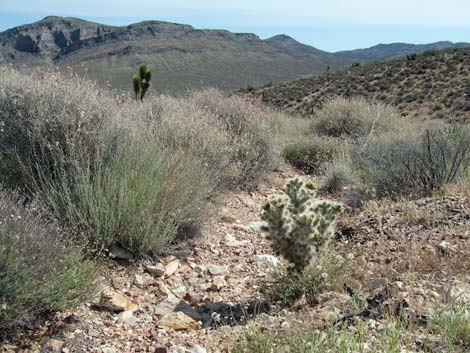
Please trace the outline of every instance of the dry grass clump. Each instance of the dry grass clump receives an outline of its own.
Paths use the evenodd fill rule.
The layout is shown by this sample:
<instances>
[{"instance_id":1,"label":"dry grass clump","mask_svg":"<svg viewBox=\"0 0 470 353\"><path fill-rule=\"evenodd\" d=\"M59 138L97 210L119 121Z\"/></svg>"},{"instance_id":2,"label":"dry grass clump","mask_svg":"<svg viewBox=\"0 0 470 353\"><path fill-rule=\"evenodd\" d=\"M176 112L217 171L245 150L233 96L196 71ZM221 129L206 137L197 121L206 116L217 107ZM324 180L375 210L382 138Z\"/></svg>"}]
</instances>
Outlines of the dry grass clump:
<instances>
[{"instance_id":1,"label":"dry grass clump","mask_svg":"<svg viewBox=\"0 0 470 353\"><path fill-rule=\"evenodd\" d=\"M137 254L160 252L175 237L177 230L183 226L195 223L204 213L204 203L213 191L223 188L247 185L269 168L273 160L273 144L269 137L269 115L253 102L236 97L226 97L214 90L193 94L186 98L150 97L143 104L117 97L74 75L67 76L56 72L37 73L28 77L5 68L0 79L0 123L3 129L0 138L0 182L9 187L24 189L31 197L37 197L61 222L77 232L86 234L97 250L118 243Z\"/></svg>"},{"instance_id":2,"label":"dry grass clump","mask_svg":"<svg viewBox=\"0 0 470 353\"><path fill-rule=\"evenodd\" d=\"M282 153L285 160L297 168L307 173L316 174L323 170L325 164L334 160L339 159L345 154L345 147L339 139L331 137L324 137L313 136L299 139L299 141L290 143L285 146Z\"/></svg>"},{"instance_id":3,"label":"dry grass clump","mask_svg":"<svg viewBox=\"0 0 470 353\"><path fill-rule=\"evenodd\" d=\"M338 97L328 101L313 119L312 126L312 130L318 134L325 136L349 138L356 140L361 140L390 131L396 130L402 122L403 118L393 108L382 103L370 102L362 98L346 98Z\"/></svg>"},{"instance_id":4,"label":"dry grass clump","mask_svg":"<svg viewBox=\"0 0 470 353\"><path fill-rule=\"evenodd\" d=\"M273 114L264 109L255 101L237 96L226 97L221 92L214 89L209 89L204 91L192 92L187 98L175 98L168 96L152 97L140 108L150 115L155 127L155 131L157 138L172 149L189 151L192 155L198 158L211 169L212 180L220 186L231 187L247 186L275 163L274 149L275 143L272 138Z\"/></svg>"},{"instance_id":5,"label":"dry grass clump","mask_svg":"<svg viewBox=\"0 0 470 353\"><path fill-rule=\"evenodd\" d=\"M95 276L96 271L92 262L84 258L82 250L65 240L59 229L54 224L46 224L33 210L21 208L12 196L1 191L0 196L0 339L14 330L21 328L25 329L32 328L48 315L56 311L72 308L88 298L96 289Z\"/></svg>"},{"instance_id":6,"label":"dry grass clump","mask_svg":"<svg viewBox=\"0 0 470 353\"><path fill-rule=\"evenodd\" d=\"M459 180L468 176L470 164L470 131L466 126L454 125L441 129L427 130L421 133L391 134L374 139L367 145L357 149L353 156L354 163L361 178L364 183L375 190L377 197L393 197L402 196L417 197L429 195L447 185L455 183Z\"/></svg>"}]
</instances>

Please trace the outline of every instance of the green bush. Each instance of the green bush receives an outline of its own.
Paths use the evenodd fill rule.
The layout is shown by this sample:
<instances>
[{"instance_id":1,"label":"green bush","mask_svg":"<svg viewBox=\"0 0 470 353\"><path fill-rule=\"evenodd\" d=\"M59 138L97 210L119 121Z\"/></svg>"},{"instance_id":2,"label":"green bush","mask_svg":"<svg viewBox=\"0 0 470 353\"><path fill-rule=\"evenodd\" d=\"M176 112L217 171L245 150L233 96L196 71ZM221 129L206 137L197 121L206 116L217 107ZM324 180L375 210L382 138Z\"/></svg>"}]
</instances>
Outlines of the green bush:
<instances>
[{"instance_id":1,"label":"green bush","mask_svg":"<svg viewBox=\"0 0 470 353\"><path fill-rule=\"evenodd\" d=\"M340 147L346 143L340 141L339 139L313 136L313 137L302 139L301 141L292 143L286 145L282 153L285 160L297 168L309 173L314 174L320 172L324 164L338 158L342 155L344 147Z\"/></svg>"},{"instance_id":2,"label":"green bush","mask_svg":"<svg viewBox=\"0 0 470 353\"><path fill-rule=\"evenodd\" d=\"M346 137L354 139L366 139L372 136L396 129L402 122L400 116L392 107L379 103L371 103L362 98L352 98L348 99L339 97L328 101L317 114L314 119L312 125L312 130L319 135L335 137Z\"/></svg>"},{"instance_id":3,"label":"green bush","mask_svg":"<svg viewBox=\"0 0 470 353\"><path fill-rule=\"evenodd\" d=\"M451 351L458 352L468 351L470 348L470 314L468 306L465 301L458 298L450 298L449 302L437 308L431 317L430 324L432 330L441 336L446 345Z\"/></svg>"},{"instance_id":4,"label":"green bush","mask_svg":"<svg viewBox=\"0 0 470 353\"><path fill-rule=\"evenodd\" d=\"M178 228L191 225L197 221L206 198L215 186L210 179L209 173L190 155L154 144L150 135L142 133L132 139L128 137L116 151L116 155L104 164L100 161L94 165L85 160L76 158L74 163L73 183L70 182L72 176L66 173L65 168L60 168L60 176L51 181L43 180L43 188L40 194L41 198L66 225L88 235L97 248L108 247L116 243L138 255L143 254L155 255L162 251L175 238ZM67 161L61 161L63 166Z\"/></svg>"},{"instance_id":5,"label":"green bush","mask_svg":"<svg viewBox=\"0 0 470 353\"><path fill-rule=\"evenodd\" d=\"M354 170L350 166L343 162L335 161L337 162L328 163L325 167L325 178L321 188L326 191L331 192L339 191L345 187L353 185L355 181L355 174Z\"/></svg>"},{"instance_id":6,"label":"green bush","mask_svg":"<svg viewBox=\"0 0 470 353\"><path fill-rule=\"evenodd\" d=\"M417 197L431 194L446 184L453 183L461 177L467 176L470 164L470 131L467 127L457 125L434 130L427 130L423 133L392 134L375 139L365 146L358 148L353 154L354 165L357 167L358 173L364 184L374 189L377 197L389 196L393 197L402 196Z\"/></svg>"},{"instance_id":7,"label":"green bush","mask_svg":"<svg viewBox=\"0 0 470 353\"><path fill-rule=\"evenodd\" d=\"M184 98L176 98L167 96L153 97L134 109L143 110L142 115L147 114L154 125L157 138L163 144L173 149L182 150L199 160L210 170L212 181L220 187L235 188L249 186L259 178L262 174L276 163L274 155L274 142L271 134L275 115L263 108L256 102L236 96L227 97L215 89L210 89L205 91L195 92Z\"/></svg>"},{"instance_id":8,"label":"green bush","mask_svg":"<svg viewBox=\"0 0 470 353\"><path fill-rule=\"evenodd\" d=\"M0 196L0 339L18 329L32 328L48 315L53 312L72 308L89 298L96 288L95 277L96 271L92 262L85 259L82 254L82 250L64 240L60 231L54 224L44 224L42 219L34 214L34 210L20 208L12 197L2 192Z\"/></svg>"}]
</instances>

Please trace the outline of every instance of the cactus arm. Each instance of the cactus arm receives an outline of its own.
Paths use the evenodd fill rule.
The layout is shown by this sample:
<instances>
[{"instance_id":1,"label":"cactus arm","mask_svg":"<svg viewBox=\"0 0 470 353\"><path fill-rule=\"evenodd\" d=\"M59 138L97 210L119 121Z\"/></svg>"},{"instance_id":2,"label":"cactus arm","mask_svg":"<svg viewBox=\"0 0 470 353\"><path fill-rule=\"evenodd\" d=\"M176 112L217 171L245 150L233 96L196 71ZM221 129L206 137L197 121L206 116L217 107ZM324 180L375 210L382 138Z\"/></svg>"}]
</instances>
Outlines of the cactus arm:
<instances>
[{"instance_id":1,"label":"cactus arm","mask_svg":"<svg viewBox=\"0 0 470 353\"><path fill-rule=\"evenodd\" d=\"M271 242L274 251L284 257L295 271L302 272L312 261L320 248L325 246L334 233L334 224L338 214L342 211L342 207L338 202L315 200L317 186L308 179L302 178L293 178L288 180L284 188L284 193L270 197L264 204L262 208L262 219L267 222L268 238Z\"/></svg>"}]
</instances>

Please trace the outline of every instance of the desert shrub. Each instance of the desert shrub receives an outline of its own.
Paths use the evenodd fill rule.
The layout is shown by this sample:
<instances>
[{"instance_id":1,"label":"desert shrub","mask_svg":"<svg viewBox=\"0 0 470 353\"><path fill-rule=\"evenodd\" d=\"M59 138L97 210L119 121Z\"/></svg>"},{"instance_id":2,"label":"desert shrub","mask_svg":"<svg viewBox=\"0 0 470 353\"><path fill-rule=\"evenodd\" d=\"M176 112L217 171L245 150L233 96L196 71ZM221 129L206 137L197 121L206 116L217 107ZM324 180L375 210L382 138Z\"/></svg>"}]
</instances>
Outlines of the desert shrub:
<instances>
[{"instance_id":1,"label":"desert shrub","mask_svg":"<svg viewBox=\"0 0 470 353\"><path fill-rule=\"evenodd\" d=\"M312 136L309 138L304 138L297 142L290 143L285 146L282 154L285 160L297 168L309 173L318 173L322 168L324 164L340 157L344 153L343 148L345 144L338 139L334 138Z\"/></svg>"},{"instance_id":2,"label":"desert shrub","mask_svg":"<svg viewBox=\"0 0 470 353\"><path fill-rule=\"evenodd\" d=\"M150 114L156 109L158 110L153 119L156 123L156 132L158 139L171 148L180 149L187 151L207 165L211 172L213 180L222 187L236 188L242 186L249 186L262 174L276 163L274 155L274 142L271 134L274 114L266 110L258 103L252 100L236 96L227 97L217 90L211 89L205 91L195 92L184 98L175 98L166 96L156 97L140 107Z\"/></svg>"},{"instance_id":3,"label":"desert shrub","mask_svg":"<svg viewBox=\"0 0 470 353\"><path fill-rule=\"evenodd\" d=\"M402 123L399 115L392 107L379 103L371 103L361 98L352 98L348 99L339 97L328 101L318 113L312 123L312 130L320 135L335 137L348 137L354 139L362 139L367 138L375 134L380 134L395 129Z\"/></svg>"},{"instance_id":4,"label":"desert shrub","mask_svg":"<svg viewBox=\"0 0 470 353\"><path fill-rule=\"evenodd\" d=\"M236 166L237 170L237 174L233 179L228 181L231 184L245 184L255 179L263 172L271 166L273 162L273 144L271 130L272 114L255 101L250 99L237 96L225 97L220 91L214 90L208 90L201 92L197 92L193 94L193 99L196 105L204 110L209 111L221 128L221 132L228 135L229 156L228 163ZM227 165L222 167L226 169Z\"/></svg>"},{"instance_id":5,"label":"desert shrub","mask_svg":"<svg viewBox=\"0 0 470 353\"><path fill-rule=\"evenodd\" d=\"M189 226L197 221L206 198L215 187L203 165L198 165L199 161L186 153L159 146L152 141L152 135L141 132L137 136L129 137L116 149L115 154L105 165L99 161L92 164L78 157L74 161L73 183L70 182L71 177L63 166L68 161L60 160L59 176L53 180L43 179L43 186L40 194L41 198L65 224L79 232L85 232L98 249L117 243L136 254L149 254L154 255L162 251L175 237L179 227Z\"/></svg>"},{"instance_id":6,"label":"desert shrub","mask_svg":"<svg viewBox=\"0 0 470 353\"><path fill-rule=\"evenodd\" d=\"M262 206L262 219L267 222L267 229L273 250L285 258L295 272L302 272L316 256L317 252L327 244L334 231L334 223L338 214L342 209L341 205L335 202L315 199L316 193L316 186L309 179L297 177L288 180L283 188L284 193L270 197Z\"/></svg>"},{"instance_id":7,"label":"desert shrub","mask_svg":"<svg viewBox=\"0 0 470 353\"><path fill-rule=\"evenodd\" d=\"M0 76L0 123L2 130L0 137L0 183L7 186L18 187L32 190L39 174L53 179L55 171L56 155L58 151L66 157L78 143L83 150L84 156L92 158L96 153L95 148L103 144L110 146L119 135L117 129L114 136L104 136L99 133L108 115L114 114L112 101L101 93L97 87L76 77L65 78L58 73L52 72L27 76L5 69ZM109 138L110 141L103 141L103 137Z\"/></svg>"},{"instance_id":8,"label":"desert shrub","mask_svg":"<svg viewBox=\"0 0 470 353\"><path fill-rule=\"evenodd\" d=\"M338 191L353 184L355 180L355 173L352 167L350 167L347 163L339 161L328 163L325 167L325 178L321 188L329 192L333 192Z\"/></svg>"},{"instance_id":9,"label":"desert shrub","mask_svg":"<svg viewBox=\"0 0 470 353\"><path fill-rule=\"evenodd\" d=\"M204 208L204 202L213 190L250 184L273 163L273 145L269 137L270 115L255 103L236 97L226 97L214 90L193 94L186 98L149 97L142 103L115 97L79 77L50 72L26 76L10 70L3 70L0 79L0 123L3 130L0 136L0 182L9 187L22 189L52 211L61 223L85 235L100 249L116 242L138 254L159 252L174 236L179 227L196 223Z\"/></svg>"},{"instance_id":10,"label":"desert shrub","mask_svg":"<svg viewBox=\"0 0 470 353\"><path fill-rule=\"evenodd\" d=\"M359 148L353 154L354 163L357 167L359 175L364 183L375 190L377 197L406 195L413 197L427 195L438 190L446 184L453 183L459 178L467 174L470 164L470 130L466 127L456 125L439 129L427 130L423 133L411 134L391 134L372 141L367 145Z\"/></svg>"},{"instance_id":11,"label":"desert shrub","mask_svg":"<svg viewBox=\"0 0 470 353\"><path fill-rule=\"evenodd\" d=\"M21 208L11 195L0 192L0 339L18 329L32 329L52 312L73 308L93 294L96 287L95 278L96 271L92 262L84 258L82 250L63 239L60 229L54 225L45 223L34 210Z\"/></svg>"}]
</instances>

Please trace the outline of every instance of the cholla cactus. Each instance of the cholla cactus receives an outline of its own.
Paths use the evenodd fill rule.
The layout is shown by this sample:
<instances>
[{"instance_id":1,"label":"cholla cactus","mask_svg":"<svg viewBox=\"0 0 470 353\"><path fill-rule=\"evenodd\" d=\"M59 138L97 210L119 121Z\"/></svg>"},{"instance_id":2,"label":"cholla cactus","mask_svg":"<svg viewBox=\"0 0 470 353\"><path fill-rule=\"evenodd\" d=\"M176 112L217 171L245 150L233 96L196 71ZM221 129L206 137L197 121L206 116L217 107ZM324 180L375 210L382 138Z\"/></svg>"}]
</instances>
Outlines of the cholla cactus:
<instances>
[{"instance_id":1,"label":"cholla cactus","mask_svg":"<svg viewBox=\"0 0 470 353\"><path fill-rule=\"evenodd\" d=\"M149 68L144 64L139 65L139 73L133 76L133 87L135 95L135 99L138 100L138 99L143 100L144 97L150 86L150 81L153 75L153 70Z\"/></svg>"},{"instance_id":2,"label":"cholla cactus","mask_svg":"<svg viewBox=\"0 0 470 353\"><path fill-rule=\"evenodd\" d=\"M311 261L316 255L318 249L326 244L333 234L335 221L338 213L342 211L342 206L335 202L315 199L317 186L309 179L297 177L288 180L284 188L284 194L276 195L268 199L262 207L262 219L267 222L267 229L273 248L277 254L282 256L292 264L294 270L301 272Z\"/></svg>"}]
</instances>

